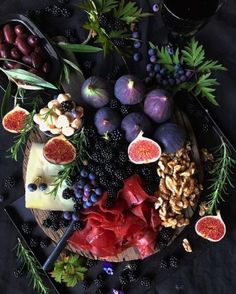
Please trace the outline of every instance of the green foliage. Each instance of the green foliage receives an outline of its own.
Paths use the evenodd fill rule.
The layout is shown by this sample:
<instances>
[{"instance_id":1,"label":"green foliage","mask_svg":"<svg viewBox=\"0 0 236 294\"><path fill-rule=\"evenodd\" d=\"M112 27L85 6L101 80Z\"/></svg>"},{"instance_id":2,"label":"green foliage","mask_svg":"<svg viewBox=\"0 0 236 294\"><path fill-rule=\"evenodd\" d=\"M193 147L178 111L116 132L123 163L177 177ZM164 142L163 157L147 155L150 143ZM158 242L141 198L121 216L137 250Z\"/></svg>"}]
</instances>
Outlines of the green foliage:
<instances>
[{"instance_id":1,"label":"green foliage","mask_svg":"<svg viewBox=\"0 0 236 294\"><path fill-rule=\"evenodd\" d=\"M173 89L175 93L180 90L185 90L191 93L196 96L200 96L206 98L214 105L218 105L215 95L216 86L219 84L216 78L212 78L213 71L223 71L227 69L217 61L213 60L207 60L204 48L193 37L184 47L181 51L178 47L175 51L174 54L170 54L167 47L162 47L160 48L149 42L151 48L155 48L157 51L157 62L165 66L170 75L174 73L174 66L178 64L182 65L185 68L192 71L192 78L189 80L177 86Z\"/></svg>"},{"instance_id":2,"label":"green foliage","mask_svg":"<svg viewBox=\"0 0 236 294\"><path fill-rule=\"evenodd\" d=\"M59 190L66 179L72 174L74 170L79 170L80 166L82 166L84 161L89 158L89 155L87 151L87 147L88 143L87 138L84 133L82 128L81 133L73 135L71 138L67 139L75 146L76 150L76 159L72 162L68 164L62 166L62 168L54 178L53 183L50 185L54 187L47 193L53 196L55 198L57 195Z\"/></svg>"},{"instance_id":3,"label":"green foliage","mask_svg":"<svg viewBox=\"0 0 236 294\"><path fill-rule=\"evenodd\" d=\"M23 265L27 270L28 275L27 275L30 280L30 284L32 285L34 290L39 294L47 294L49 293L49 289L44 285L40 271L41 267L37 260L34 257L31 251L27 250L22 243L20 239L18 239L18 243L16 247L16 253L17 257Z\"/></svg>"},{"instance_id":4,"label":"green foliage","mask_svg":"<svg viewBox=\"0 0 236 294\"><path fill-rule=\"evenodd\" d=\"M101 51L102 51L102 49L98 47L90 46L92 45L80 44L73 44L61 42L59 42L58 45L61 48L65 50L66 50L77 53L97 53Z\"/></svg>"},{"instance_id":5,"label":"green foliage","mask_svg":"<svg viewBox=\"0 0 236 294\"><path fill-rule=\"evenodd\" d=\"M123 0L119 1L109 0L87 0L78 6L82 9L88 14L88 20L83 27L88 30L92 31L92 35L95 39L95 43L101 44L105 55L106 55L111 51L115 51L123 57L129 54L129 48L119 48L113 43L112 39L130 39L129 25L134 22L138 22L141 17L145 17L151 15L147 13L142 13L142 9L138 7L136 3L131 1L128 2ZM124 28L120 31L116 31L108 32L100 26L99 21L99 16L102 14L108 14L115 19L119 19L124 22Z\"/></svg>"},{"instance_id":6,"label":"green foliage","mask_svg":"<svg viewBox=\"0 0 236 294\"><path fill-rule=\"evenodd\" d=\"M233 173L233 169L236 164L236 160L232 158L231 152L228 146L224 141L221 136L221 143L216 149L214 153L215 163L215 167L211 173L211 177L210 181L211 185L207 188L211 191L208 197L208 201L207 205L208 209L207 212L212 215L217 209L217 205L221 202L219 201L224 201L223 195L228 194L228 186L234 187L231 180Z\"/></svg>"},{"instance_id":7,"label":"green foliage","mask_svg":"<svg viewBox=\"0 0 236 294\"><path fill-rule=\"evenodd\" d=\"M87 272L87 268L83 267L82 264L81 259L75 254L71 254L68 256L64 256L59 260L55 263L53 273L52 271L51 275L56 281L56 282L60 283L64 282L65 283L67 287L74 287L78 282L83 280L84 278L85 273Z\"/></svg>"}]
</instances>

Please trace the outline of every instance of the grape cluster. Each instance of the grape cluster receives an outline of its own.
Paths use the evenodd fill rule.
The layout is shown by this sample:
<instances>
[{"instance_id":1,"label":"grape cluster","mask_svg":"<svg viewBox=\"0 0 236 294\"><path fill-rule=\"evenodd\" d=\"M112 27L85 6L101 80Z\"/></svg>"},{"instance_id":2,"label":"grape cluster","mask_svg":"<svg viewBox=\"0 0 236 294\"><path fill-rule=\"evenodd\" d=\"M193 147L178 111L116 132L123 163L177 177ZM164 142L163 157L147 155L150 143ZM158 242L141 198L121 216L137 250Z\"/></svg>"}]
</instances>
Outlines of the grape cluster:
<instances>
[{"instance_id":1,"label":"grape cluster","mask_svg":"<svg viewBox=\"0 0 236 294\"><path fill-rule=\"evenodd\" d=\"M175 64L174 67L174 72L169 72L167 68L165 66L158 63L157 52L156 48L151 48L148 50L149 62L146 66L146 70L148 74L148 75L145 81L148 84L155 81L160 85L165 87L178 85L185 82L190 80L193 75L193 71L192 71L188 69L184 69L182 65L180 64Z\"/></svg>"}]
</instances>

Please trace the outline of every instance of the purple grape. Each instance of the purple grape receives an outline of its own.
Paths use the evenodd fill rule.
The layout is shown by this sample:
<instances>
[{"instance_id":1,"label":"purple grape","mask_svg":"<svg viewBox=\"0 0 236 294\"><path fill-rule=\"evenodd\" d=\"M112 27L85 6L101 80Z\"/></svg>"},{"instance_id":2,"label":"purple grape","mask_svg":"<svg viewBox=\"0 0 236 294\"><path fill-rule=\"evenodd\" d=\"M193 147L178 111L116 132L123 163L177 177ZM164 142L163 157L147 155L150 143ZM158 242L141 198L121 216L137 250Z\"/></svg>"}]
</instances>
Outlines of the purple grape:
<instances>
[{"instance_id":1,"label":"purple grape","mask_svg":"<svg viewBox=\"0 0 236 294\"><path fill-rule=\"evenodd\" d=\"M146 71L150 72L153 71L154 67L153 64L149 63L148 65L147 63L146 70Z\"/></svg>"},{"instance_id":2,"label":"purple grape","mask_svg":"<svg viewBox=\"0 0 236 294\"><path fill-rule=\"evenodd\" d=\"M181 80L177 78L175 80L177 85L181 83Z\"/></svg>"},{"instance_id":3,"label":"purple grape","mask_svg":"<svg viewBox=\"0 0 236 294\"><path fill-rule=\"evenodd\" d=\"M87 178L88 176L88 171L86 169L82 169L80 172L80 174L83 178Z\"/></svg>"},{"instance_id":4,"label":"purple grape","mask_svg":"<svg viewBox=\"0 0 236 294\"><path fill-rule=\"evenodd\" d=\"M47 189L48 185L45 183L40 183L38 187L40 191L45 191Z\"/></svg>"},{"instance_id":5,"label":"purple grape","mask_svg":"<svg viewBox=\"0 0 236 294\"><path fill-rule=\"evenodd\" d=\"M71 113L73 117L73 118L77 118L77 116L78 114L76 110L72 110Z\"/></svg>"},{"instance_id":6,"label":"purple grape","mask_svg":"<svg viewBox=\"0 0 236 294\"><path fill-rule=\"evenodd\" d=\"M163 77L164 76L168 73L167 72L166 68L162 68L160 71L160 73Z\"/></svg>"},{"instance_id":7,"label":"purple grape","mask_svg":"<svg viewBox=\"0 0 236 294\"><path fill-rule=\"evenodd\" d=\"M169 54L170 55L174 55L174 50L172 46L167 46L167 50Z\"/></svg>"},{"instance_id":8,"label":"purple grape","mask_svg":"<svg viewBox=\"0 0 236 294\"><path fill-rule=\"evenodd\" d=\"M159 64L155 64L154 69L155 72L159 72L161 69L161 65Z\"/></svg>"},{"instance_id":9,"label":"purple grape","mask_svg":"<svg viewBox=\"0 0 236 294\"><path fill-rule=\"evenodd\" d=\"M82 199L85 203L87 201L89 196L84 195Z\"/></svg>"},{"instance_id":10,"label":"purple grape","mask_svg":"<svg viewBox=\"0 0 236 294\"><path fill-rule=\"evenodd\" d=\"M133 47L137 49L141 48L142 44L140 41L135 41L133 46L135 46Z\"/></svg>"},{"instance_id":11,"label":"purple grape","mask_svg":"<svg viewBox=\"0 0 236 294\"><path fill-rule=\"evenodd\" d=\"M79 221L80 219L80 215L79 217L78 213L73 213L72 215L72 219L75 221Z\"/></svg>"},{"instance_id":12,"label":"purple grape","mask_svg":"<svg viewBox=\"0 0 236 294\"><path fill-rule=\"evenodd\" d=\"M178 74L181 76L185 74L185 71L183 69L179 69L181 70L178 70Z\"/></svg>"},{"instance_id":13,"label":"purple grape","mask_svg":"<svg viewBox=\"0 0 236 294\"><path fill-rule=\"evenodd\" d=\"M182 75L180 78L181 81L184 82L188 79L187 78L185 75Z\"/></svg>"},{"instance_id":14,"label":"purple grape","mask_svg":"<svg viewBox=\"0 0 236 294\"><path fill-rule=\"evenodd\" d=\"M152 8L153 12L158 12L159 10L159 6L156 2L156 4L153 4Z\"/></svg>"},{"instance_id":15,"label":"purple grape","mask_svg":"<svg viewBox=\"0 0 236 294\"><path fill-rule=\"evenodd\" d=\"M77 190L75 190L75 194L76 198L82 198L83 196L83 190L79 189Z\"/></svg>"},{"instance_id":16,"label":"purple grape","mask_svg":"<svg viewBox=\"0 0 236 294\"><path fill-rule=\"evenodd\" d=\"M102 196L102 189L99 187L98 186L95 190L95 194L100 196L101 194Z\"/></svg>"},{"instance_id":17,"label":"purple grape","mask_svg":"<svg viewBox=\"0 0 236 294\"><path fill-rule=\"evenodd\" d=\"M99 196L94 193L92 193L90 199L93 203L97 202L97 201L99 197Z\"/></svg>"},{"instance_id":18,"label":"purple grape","mask_svg":"<svg viewBox=\"0 0 236 294\"><path fill-rule=\"evenodd\" d=\"M86 184L84 187L84 191L89 191L87 192L91 191L91 187L92 188L90 184Z\"/></svg>"},{"instance_id":19,"label":"purple grape","mask_svg":"<svg viewBox=\"0 0 236 294\"><path fill-rule=\"evenodd\" d=\"M92 180L91 183L92 186L95 187L97 186L97 181L96 180Z\"/></svg>"},{"instance_id":20,"label":"purple grape","mask_svg":"<svg viewBox=\"0 0 236 294\"><path fill-rule=\"evenodd\" d=\"M63 218L67 220L71 220L72 217L71 212L64 212L63 214Z\"/></svg>"},{"instance_id":21,"label":"purple grape","mask_svg":"<svg viewBox=\"0 0 236 294\"><path fill-rule=\"evenodd\" d=\"M85 203L87 207L90 207L94 204L92 202L88 200L88 201L85 202Z\"/></svg>"},{"instance_id":22,"label":"purple grape","mask_svg":"<svg viewBox=\"0 0 236 294\"><path fill-rule=\"evenodd\" d=\"M85 190L87 191L84 191L84 195L85 197L89 197L91 194L91 190L89 191Z\"/></svg>"},{"instance_id":23,"label":"purple grape","mask_svg":"<svg viewBox=\"0 0 236 294\"><path fill-rule=\"evenodd\" d=\"M156 77L155 75L157 82L160 82L162 78L163 77L159 74L156 74Z\"/></svg>"},{"instance_id":24,"label":"purple grape","mask_svg":"<svg viewBox=\"0 0 236 294\"><path fill-rule=\"evenodd\" d=\"M155 76L155 72L154 71L150 71L152 72L149 72L149 77L153 78Z\"/></svg>"},{"instance_id":25,"label":"purple grape","mask_svg":"<svg viewBox=\"0 0 236 294\"><path fill-rule=\"evenodd\" d=\"M147 85L152 82L152 78L150 77L146 77L145 80L145 84Z\"/></svg>"},{"instance_id":26,"label":"purple grape","mask_svg":"<svg viewBox=\"0 0 236 294\"><path fill-rule=\"evenodd\" d=\"M155 48L150 48L148 51L148 55L151 56L155 56L157 52Z\"/></svg>"},{"instance_id":27,"label":"purple grape","mask_svg":"<svg viewBox=\"0 0 236 294\"><path fill-rule=\"evenodd\" d=\"M140 37L139 32L136 31L132 33L132 38L137 39Z\"/></svg>"},{"instance_id":28,"label":"purple grape","mask_svg":"<svg viewBox=\"0 0 236 294\"><path fill-rule=\"evenodd\" d=\"M88 208L88 205L87 207L86 202L83 203L83 208L86 209Z\"/></svg>"},{"instance_id":29,"label":"purple grape","mask_svg":"<svg viewBox=\"0 0 236 294\"><path fill-rule=\"evenodd\" d=\"M142 58L142 54L139 52L133 54L133 59L135 62L139 62Z\"/></svg>"},{"instance_id":30,"label":"purple grape","mask_svg":"<svg viewBox=\"0 0 236 294\"><path fill-rule=\"evenodd\" d=\"M177 79L181 76L177 73L175 73L174 76L174 78L178 78Z\"/></svg>"},{"instance_id":31,"label":"purple grape","mask_svg":"<svg viewBox=\"0 0 236 294\"><path fill-rule=\"evenodd\" d=\"M96 179L96 175L92 173L91 174L90 172L88 176L91 181L92 181Z\"/></svg>"},{"instance_id":32,"label":"purple grape","mask_svg":"<svg viewBox=\"0 0 236 294\"><path fill-rule=\"evenodd\" d=\"M177 72L180 68L181 70L181 65L180 64L176 64L174 67L174 68Z\"/></svg>"},{"instance_id":33,"label":"purple grape","mask_svg":"<svg viewBox=\"0 0 236 294\"><path fill-rule=\"evenodd\" d=\"M188 78L192 77L193 73L191 72L193 71L187 70L185 74L187 78Z\"/></svg>"},{"instance_id":34,"label":"purple grape","mask_svg":"<svg viewBox=\"0 0 236 294\"><path fill-rule=\"evenodd\" d=\"M30 183L29 185L28 183L27 189L31 192L33 192L37 190L37 185L34 183Z\"/></svg>"},{"instance_id":35,"label":"purple grape","mask_svg":"<svg viewBox=\"0 0 236 294\"><path fill-rule=\"evenodd\" d=\"M169 85L174 86L175 84L175 80L171 78L169 78L168 81Z\"/></svg>"},{"instance_id":36,"label":"purple grape","mask_svg":"<svg viewBox=\"0 0 236 294\"><path fill-rule=\"evenodd\" d=\"M77 183L78 188L83 189L86 184L86 181L83 179L81 179L78 181L78 185Z\"/></svg>"},{"instance_id":37,"label":"purple grape","mask_svg":"<svg viewBox=\"0 0 236 294\"><path fill-rule=\"evenodd\" d=\"M165 78L163 81L162 79L162 84L163 86L167 86L168 84L168 82Z\"/></svg>"},{"instance_id":38,"label":"purple grape","mask_svg":"<svg viewBox=\"0 0 236 294\"><path fill-rule=\"evenodd\" d=\"M151 63L155 63L157 61L157 57L154 55L150 56L150 59L149 59Z\"/></svg>"}]
</instances>

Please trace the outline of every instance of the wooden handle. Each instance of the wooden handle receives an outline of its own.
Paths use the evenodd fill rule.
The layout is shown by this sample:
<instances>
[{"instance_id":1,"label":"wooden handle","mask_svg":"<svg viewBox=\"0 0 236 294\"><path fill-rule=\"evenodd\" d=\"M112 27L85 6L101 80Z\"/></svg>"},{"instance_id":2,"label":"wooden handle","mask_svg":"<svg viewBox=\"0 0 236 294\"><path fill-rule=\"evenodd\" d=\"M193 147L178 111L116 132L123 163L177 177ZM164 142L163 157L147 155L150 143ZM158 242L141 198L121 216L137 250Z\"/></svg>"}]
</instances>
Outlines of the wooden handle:
<instances>
[{"instance_id":1,"label":"wooden handle","mask_svg":"<svg viewBox=\"0 0 236 294\"><path fill-rule=\"evenodd\" d=\"M50 255L47 259L42 268L43 268L44 271L48 271L51 270L55 262L62 251L65 248L67 241L70 237L74 231L74 225L75 221L71 221L70 226L69 226L60 240Z\"/></svg>"}]
</instances>

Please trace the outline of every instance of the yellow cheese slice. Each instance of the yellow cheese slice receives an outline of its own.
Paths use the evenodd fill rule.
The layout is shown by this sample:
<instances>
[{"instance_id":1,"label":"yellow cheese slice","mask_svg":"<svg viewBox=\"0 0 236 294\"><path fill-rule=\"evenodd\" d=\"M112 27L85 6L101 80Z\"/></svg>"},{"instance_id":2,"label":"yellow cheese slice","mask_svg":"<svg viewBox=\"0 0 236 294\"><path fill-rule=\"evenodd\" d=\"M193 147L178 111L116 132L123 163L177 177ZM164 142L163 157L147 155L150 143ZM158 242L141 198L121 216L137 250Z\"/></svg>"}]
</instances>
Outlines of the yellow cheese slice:
<instances>
[{"instance_id":1,"label":"yellow cheese slice","mask_svg":"<svg viewBox=\"0 0 236 294\"><path fill-rule=\"evenodd\" d=\"M62 192L66 187L65 182L58 191L58 195L54 198L54 196L47 193L52 189L53 177L61 170L62 166L49 163L43 156L43 148L44 144L33 143L31 148L27 167L25 187L25 202L26 208L30 208L46 210L69 211L73 211L73 204L74 204L72 200L66 200L62 198ZM48 187L46 191L41 191L37 190L31 193L27 188L28 184L34 182L37 177L42 177L43 182L47 183Z\"/></svg>"}]
</instances>

